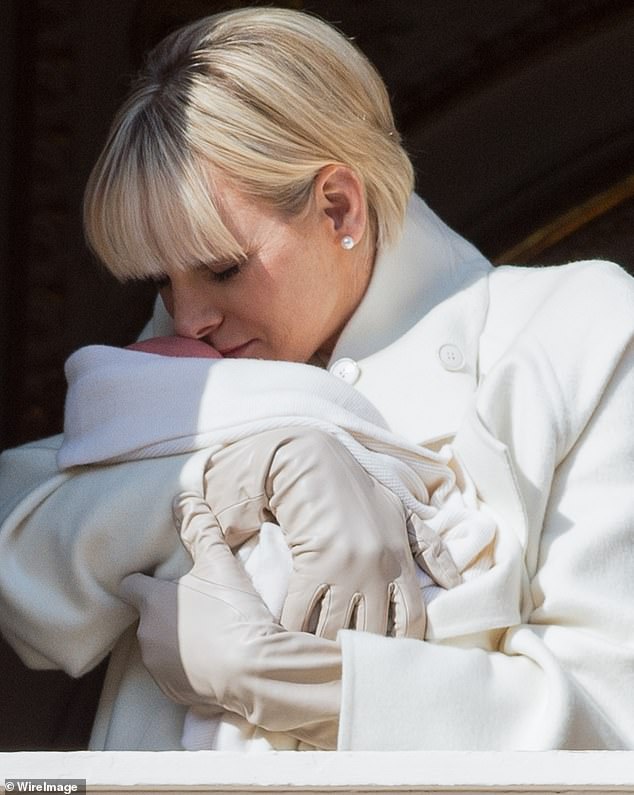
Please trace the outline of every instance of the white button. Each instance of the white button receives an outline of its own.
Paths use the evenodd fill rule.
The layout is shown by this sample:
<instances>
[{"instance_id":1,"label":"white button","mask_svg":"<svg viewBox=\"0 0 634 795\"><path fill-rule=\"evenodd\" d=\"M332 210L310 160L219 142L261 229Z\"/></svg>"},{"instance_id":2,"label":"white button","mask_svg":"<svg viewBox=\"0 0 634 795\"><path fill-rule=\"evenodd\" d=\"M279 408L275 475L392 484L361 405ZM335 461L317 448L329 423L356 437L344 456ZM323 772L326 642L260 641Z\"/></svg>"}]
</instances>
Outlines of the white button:
<instances>
[{"instance_id":1,"label":"white button","mask_svg":"<svg viewBox=\"0 0 634 795\"><path fill-rule=\"evenodd\" d=\"M443 344L438 351L438 356L443 367L449 371L460 371L464 366L465 362L465 358L460 348L453 344Z\"/></svg>"},{"instance_id":2,"label":"white button","mask_svg":"<svg viewBox=\"0 0 634 795\"><path fill-rule=\"evenodd\" d=\"M355 384L360 375L360 369L357 363L353 360L349 358L341 358L332 364L328 371L348 384Z\"/></svg>"}]
</instances>

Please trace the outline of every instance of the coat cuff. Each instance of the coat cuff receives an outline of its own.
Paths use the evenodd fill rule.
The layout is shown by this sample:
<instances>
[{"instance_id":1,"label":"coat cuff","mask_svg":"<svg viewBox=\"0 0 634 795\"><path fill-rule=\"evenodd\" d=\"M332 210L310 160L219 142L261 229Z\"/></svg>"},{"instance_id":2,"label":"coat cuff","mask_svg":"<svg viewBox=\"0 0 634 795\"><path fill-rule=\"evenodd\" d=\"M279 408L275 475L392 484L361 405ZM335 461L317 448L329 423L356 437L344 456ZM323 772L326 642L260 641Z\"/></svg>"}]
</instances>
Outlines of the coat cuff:
<instances>
[{"instance_id":1,"label":"coat cuff","mask_svg":"<svg viewBox=\"0 0 634 795\"><path fill-rule=\"evenodd\" d=\"M425 658L429 644L417 640L386 638L364 632L347 630L338 632L337 639L341 647L343 661L341 707L337 750L409 750L422 748L417 731L411 732L412 709L411 701L407 697L408 704L402 704L404 694L416 692L416 711L420 722L434 723L425 713L424 679L428 678L424 673L426 669Z\"/></svg>"},{"instance_id":2,"label":"coat cuff","mask_svg":"<svg viewBox=\"0 0 634 795\"><path fill-rule=\"evenodd\" d=\"M388 638L356 631L341 631L338 635L343 660L342 693L338 748L343 751L472 750L538 749L558 747L559 730L573 706L552 658L532 632L523 627L518 633L509 655L489 652L482 648L461 647L403 638ZM554 713L545 718L544 709L549 702Z\"/></svg>"}]
</instances>

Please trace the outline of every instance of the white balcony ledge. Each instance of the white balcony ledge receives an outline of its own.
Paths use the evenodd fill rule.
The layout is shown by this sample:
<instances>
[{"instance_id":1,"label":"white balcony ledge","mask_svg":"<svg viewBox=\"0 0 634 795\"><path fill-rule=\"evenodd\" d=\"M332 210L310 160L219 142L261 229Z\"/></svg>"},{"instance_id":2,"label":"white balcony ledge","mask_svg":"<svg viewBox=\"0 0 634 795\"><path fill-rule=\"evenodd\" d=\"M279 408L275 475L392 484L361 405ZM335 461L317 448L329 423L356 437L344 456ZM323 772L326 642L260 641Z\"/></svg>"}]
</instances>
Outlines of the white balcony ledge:
<instances>
[{"instance_id":1,"label":"white balcony ledge","mask_svg":"<svg viewBox=\"0 0 634 795\"><path fill-rule=\"evenodd\" d=\"M213 752L23 752L0 754L0 788L8 778L55 779L87 779L89 793L179 793L184 792L241 794L259 792L275 793L302 792L306 793L349 792L359 795L384 792L431 793L453 791L465 793L507 793L528 792L551 793L634 793L634 752L467 752L303 753L281 752L245 754Z\"/></svg>"}]
</instances>

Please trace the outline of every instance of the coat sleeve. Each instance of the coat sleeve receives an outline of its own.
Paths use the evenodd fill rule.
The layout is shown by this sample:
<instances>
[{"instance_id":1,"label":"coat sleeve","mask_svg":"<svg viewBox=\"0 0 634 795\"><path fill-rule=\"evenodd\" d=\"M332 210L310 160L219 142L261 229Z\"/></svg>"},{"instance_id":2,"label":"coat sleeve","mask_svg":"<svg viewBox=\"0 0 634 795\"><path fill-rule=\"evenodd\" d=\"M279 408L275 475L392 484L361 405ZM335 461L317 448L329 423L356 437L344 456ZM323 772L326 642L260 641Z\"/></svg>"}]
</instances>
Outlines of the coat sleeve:
<instances>
[{"instance_id":1,"label":"coat sleeve","mask_svg":"<svg viewBox=\"0 0 634 795\"><path fill-rule=\"evenodd\" d=\"M343 694L339 746L343 750L465 749L470 750L623 749L634 747L634 402L633 281L620 272L593 266L549 276L529 276L526 289L554 278L527 322L483 380L463 438L468 468L477 485L495 497L497 473L507 466L519 509L515 512L507 493L495 504L501 534L512 534L521 546L524 585L517 623L475 638L456 638L437 643L381 638L359 633L340 633L343 650Z\"/></svg>"},{"instance_id":2,"label":"coat sleeve","mask_svg":"<svg viewBox=\"0 0 634 795\"><path fill-rule=\"evenodd\" d=\"M106 466L89 466L59 472L55 459L59 437L5 451L0 460L0 630L28 666L35 668L59 668L76 677L93 668L110 650L120 635L136 618L136 613L116 595L122 577L141 570L164 577L178 576L188 570L192 563L179 541L171 520L171 499L181 488L181 473L186 457L178 456Z\"/></svg>"}]
</instances>

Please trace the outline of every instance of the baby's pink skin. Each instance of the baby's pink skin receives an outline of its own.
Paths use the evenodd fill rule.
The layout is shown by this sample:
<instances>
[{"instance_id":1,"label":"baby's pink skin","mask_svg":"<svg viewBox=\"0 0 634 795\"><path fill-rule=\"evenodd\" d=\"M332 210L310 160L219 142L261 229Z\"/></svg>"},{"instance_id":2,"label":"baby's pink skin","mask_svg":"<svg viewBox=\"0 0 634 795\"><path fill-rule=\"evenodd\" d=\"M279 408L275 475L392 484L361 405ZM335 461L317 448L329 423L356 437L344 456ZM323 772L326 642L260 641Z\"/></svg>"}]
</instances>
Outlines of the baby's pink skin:
<instances>
[{"instance_id":1,"label":"baby's pink skin","mask_svg":"<svg viewBox=\"0 0 634 795\"><path fill-rule=\"evenodd\" d=\"M217 350L203 341L179 336L163 336L149 339L129 345L127 349L153 354L176 357L210 358L214 359L223 358Z\"/></svg>"}]
</instances>

